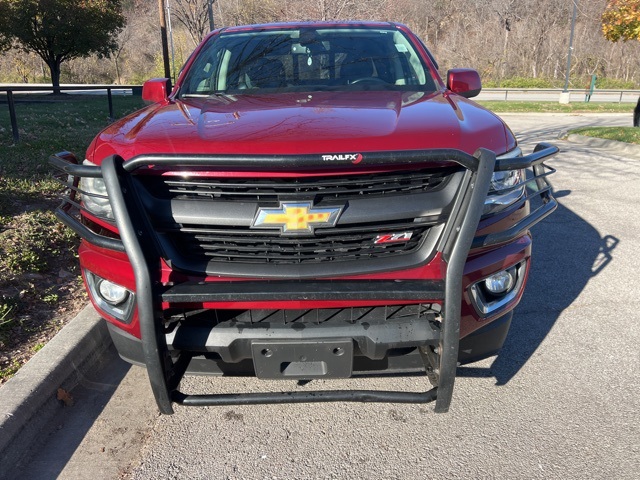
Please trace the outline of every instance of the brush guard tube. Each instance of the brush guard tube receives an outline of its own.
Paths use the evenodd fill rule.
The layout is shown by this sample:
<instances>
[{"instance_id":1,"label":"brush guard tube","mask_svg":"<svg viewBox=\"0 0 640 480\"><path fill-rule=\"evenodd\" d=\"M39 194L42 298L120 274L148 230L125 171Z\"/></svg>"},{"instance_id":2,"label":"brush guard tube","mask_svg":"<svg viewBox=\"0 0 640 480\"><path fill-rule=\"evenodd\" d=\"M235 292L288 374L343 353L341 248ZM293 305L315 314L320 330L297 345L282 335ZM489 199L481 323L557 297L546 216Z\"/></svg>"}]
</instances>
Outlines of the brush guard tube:
<instances>
[{"instance_id":1,"label":"brush guard tube","mask_svg":"<svg viewBox=\"0 0 640 480\"><path fill-rule=\"evenodd\" d=\"M115 250L124 249L134 270L136 282L136 297L144 357L153 393L162 414L173 414L172 403L194 406L217 405L239 405L327 402L333 401L352 402L425 403L435 401L435 412L447 412L451 402L456 373L459 344L463 270L471 247L492 245L517 237L554 210L556 203L545 179L543 160L559 152L556 147L541 143L530 156L496 162L495 153L481 148L472 156L457 150L437 150L373 154L367 157L370 164L409 163L431 161L444 164L453 161L466 168L452 212L446 224L443 240L438 248L446 265L446 274L444 284L441 328L437 348L420 347L428 377L435 387L423 392L399 392L362 390L221 394L184 394L177 389L191 359L189 352L182 353L175 362L171 358L163 329L160 305L164 291L156 277L160 269L160 256L151 225L135 189L130 171L151 165L224 166L238 168L248 168L262 162L263 158L235 156L213 157L161 157L137 158L127 162L117 156L106 157L99 168L75 165L63 156L52 156L51 163L67 175L103 177L121 240L115 239L96 243ZM535 180L544 205L527 218L515 229L502 236L488 236L474 239L494 170L506 170L534 166ZM59 218L84 238L95 240L92 235L87 235L87 228L69 213L69 206L64 203L56 212ZM299 168L318 168L317 159L287 157L287 165ZM432 286L424 291L434 295ZM270 157L269 162L281 160Z\"/></svg>"}]
</instances>

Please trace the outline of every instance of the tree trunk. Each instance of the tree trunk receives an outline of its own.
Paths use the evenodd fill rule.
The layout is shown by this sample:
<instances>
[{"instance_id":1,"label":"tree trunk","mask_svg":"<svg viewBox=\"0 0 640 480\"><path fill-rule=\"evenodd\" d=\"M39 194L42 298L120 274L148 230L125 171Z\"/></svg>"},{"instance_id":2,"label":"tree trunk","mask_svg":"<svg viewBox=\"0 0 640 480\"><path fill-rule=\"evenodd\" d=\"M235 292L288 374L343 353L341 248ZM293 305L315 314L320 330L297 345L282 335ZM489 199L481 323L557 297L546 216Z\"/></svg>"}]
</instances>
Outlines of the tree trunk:
<instances>
[{"instance_id":1,"label":"tree trunk","mask_svg":"<svg viewBox=\"0 0 640 480\"><path fill-rule=\"evenodd\" d=\"M120 72L118 60L119 60L120 52L118 52L114 57L115 68L116 72L116 76L118 85L120 85L122 84L120 76Z\"/></svg>"},{"instance_id":2,"label":"tree trunk","mask_svg":"<svg viewBox=\"0 0 640 480\"><path fill-rule=\"evenodd\" d=\"M506 74L507 61L508 51L509 29L508 27L505 27L505 34L503 47L501 67L501 77L504 78Z\"/></svg>"},{"instance_id":3,"label":"tree trunk","mask_svg":"<svg viewBox=\"0 0 640 480\"><path fill-rule=\"evenodd\" d=\"M50 68L51 79L53 87L53 91L54 95L58 95L61 93L60 86L61 62L58 60L54 60L46 63Z\"/></svg>"}]
</instances>

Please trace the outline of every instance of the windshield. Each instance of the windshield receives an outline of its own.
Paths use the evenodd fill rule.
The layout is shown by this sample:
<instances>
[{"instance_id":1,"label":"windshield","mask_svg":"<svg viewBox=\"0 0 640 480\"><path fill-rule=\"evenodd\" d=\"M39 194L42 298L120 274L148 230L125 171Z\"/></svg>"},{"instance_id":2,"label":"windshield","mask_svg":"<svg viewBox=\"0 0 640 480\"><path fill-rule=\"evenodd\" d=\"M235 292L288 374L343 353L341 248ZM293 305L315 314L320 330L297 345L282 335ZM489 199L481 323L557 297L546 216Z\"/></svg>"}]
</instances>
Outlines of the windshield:
<instances>
[{"instance_id":1,"label":"windshield","mask_svg":"<svg viewBox=\"0 0 640 480\"><path fill-rule=\"evenodd\" d=\"M267 93L275 91L366 90L390 90L433 91L436 87L433 78L412 45L402 32L394 29L366 28L308 28L223 33L210 39L200 52L184 78L180 91L180 96L206 96L217 93Z\"/></svg>"}]
</instances>

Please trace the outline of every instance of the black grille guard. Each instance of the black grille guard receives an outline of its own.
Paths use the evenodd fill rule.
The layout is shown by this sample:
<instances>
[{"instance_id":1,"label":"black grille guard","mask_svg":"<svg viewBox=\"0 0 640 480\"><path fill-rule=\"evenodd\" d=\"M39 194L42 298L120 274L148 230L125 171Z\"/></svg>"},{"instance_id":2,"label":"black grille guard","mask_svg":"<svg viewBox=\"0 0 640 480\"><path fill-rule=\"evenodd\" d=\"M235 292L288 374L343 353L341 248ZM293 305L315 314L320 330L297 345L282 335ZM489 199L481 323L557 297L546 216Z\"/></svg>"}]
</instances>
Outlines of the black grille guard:
<instances>
[{"instance_id":1,"label":"black grille guard","mask_svg":"<svg viewBox=\"0 0 640 480\"><path fill-rule=\"evenodd\" d=\"M144 357L153 392L160 411L166 414L173 413L172 402L190 406L256 404L309 403L334 401L357 402L424 403L435 401L435 412L447 412L451 402L456 373L459 343L463 269L470 249L490 246L513 240L554 211L557 205L546 177L555 170L543 164L544 160L558 153L558 147L542 143L528 156L497 160L492 150L480 149L472 156L458 150L446 149L420 151L367 153L366 165L401 165L427 163L444 166L455 162L466 169L439 246L446 268L445 282L413 282L395 289L396 298L420 298L420 290L433 299L443 299L442 319L436 351L420 349L426 368L433 367L437 386L422 393L362 390L221 394L185 394L177 390L191 358L189 352L183 352L175 363L170 357L162 324L159 305L163 298L178 300L217 298L225 292L214 293L202 286L184 286L163 287L156 277L159 271L159 255L151 225L134 187L131 172L139 168L154 166L224 167L242 170L278 168L305 169L337 169L341 167L323 161L316 155L288 156L180 156L168 155L140 156L125 162L121 157L111 156L104 159L101 167L80 165L72 154L63 152L51 157L50 162L57 170L69 192L56 212L56 216L84 239L99 247L126 252L134 270L136 285L136 298ZM533 168L533 177L522 182L537 186L529 197L539 197L542 201L540 206L507 231L475 237L493 172ZM80 177L103 178L121 239L98 234L80 222L76 212L83 209L78 198ZM389 282L351 282L349 300L374 298L377 291L385 298L395 295L388 290ZM275 288L264 291L254 286L237 292L245 299L269 300L281 297L281 289ZM297 285L309 284L309 290L315 299L337 298L327 281L303 282ZM231 298L234 293L230 289L226 294Z\"/></svg>"}]
</instances>

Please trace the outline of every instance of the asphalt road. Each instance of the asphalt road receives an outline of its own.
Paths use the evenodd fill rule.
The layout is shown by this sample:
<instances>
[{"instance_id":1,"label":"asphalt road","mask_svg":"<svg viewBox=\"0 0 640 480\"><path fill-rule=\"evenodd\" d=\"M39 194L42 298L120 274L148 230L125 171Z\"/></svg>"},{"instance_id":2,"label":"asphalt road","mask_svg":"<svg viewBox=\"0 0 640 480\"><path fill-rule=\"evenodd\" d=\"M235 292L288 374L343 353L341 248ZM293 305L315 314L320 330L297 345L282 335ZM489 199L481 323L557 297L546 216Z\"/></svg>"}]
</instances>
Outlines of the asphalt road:
<instances>
[{"instance_id":1,"label":"asphalt road","mask_svg":"<svg viewBox=\"0 0 640 480\"><path fill-rule=\"evenodd\" d=\"M525 296L518 309L504 351L497 357L460 369L449 414L433 414L431 406L382 404L333 404L191 408L177 406L174 416L157 416L144 371L113 358L108 369L87 380L74 394L76 402L51 428L54 432L39 446L32 462L21 471L24 478L187 478L277 479L342 478L581 478L637 479L640 468L640 314L637 283L640 269L640 216L637 211L640 160L557 140L558 134L575 125L631 125L631 115L518 115L504 115L527 152L539 141L553 141L561 146L563 152L550 163L559 171L551 178L561 205L556 213L535 228L534 263ZM265 389L297 388L294 383L262 382L252 379L191 378L182 382L184 392L232 392ZM376 388L425 389L425 377L314 382L302 388Z\"/></svg>"}]
</instances>

